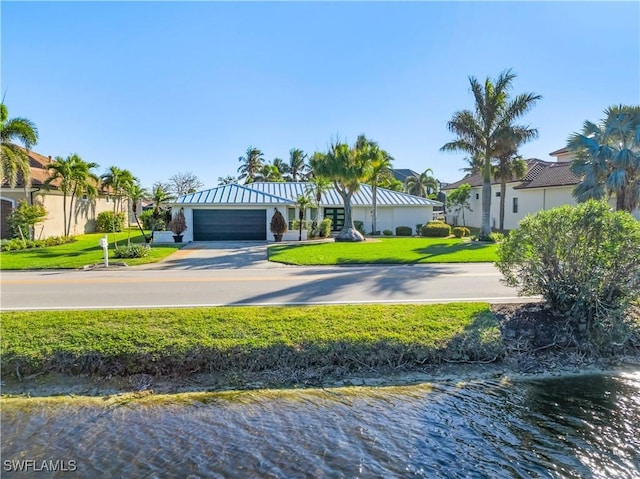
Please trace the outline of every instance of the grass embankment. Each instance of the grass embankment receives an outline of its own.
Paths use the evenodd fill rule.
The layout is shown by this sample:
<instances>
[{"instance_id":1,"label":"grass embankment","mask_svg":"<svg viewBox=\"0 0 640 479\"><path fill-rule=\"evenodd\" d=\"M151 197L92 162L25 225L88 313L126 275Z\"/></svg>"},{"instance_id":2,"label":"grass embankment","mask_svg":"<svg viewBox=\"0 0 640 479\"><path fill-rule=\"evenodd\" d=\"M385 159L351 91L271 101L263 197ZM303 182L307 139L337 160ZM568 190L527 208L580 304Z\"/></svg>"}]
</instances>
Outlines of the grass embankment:
<instances>
[{"instance_id":1,"label":"grass embankment","mask_svg":"<svg viewBox=\"0 0 640 479\"><path fill-rule=\"evenodd\" d=\"M473 242L456 238L378 238L356 243L340 242L333 242L298 245L276 245L269 247L269 261L295 265L329 265L352 264L397 264L442 263L493 262L497 260L495 244L487 243Z\"/></svg>"},{"instance_id":2,"label":"grass embankment","mask_svg":"<svg viewBox=\"0 0 640 479\"><path fill-rule=\"evenodd\" d=\"M22 377L38 373L91 374L102 376L143 374L188 376L192 374L211 373L242 378L246 374L264 371L273 372L276 379L280 371L315 372L316 377L338 376L361 371L371 372L377 368L403 370L448 360L491 360L502 354L503 346L497 320L486 303L458 303L443 305L366 305L298 307L234 307L179 309L41 312L5 312L1 314L2 374L6 377Z\"/></svg>"},{"instance_id":3,"label":"grass embankment","mask_svg":"<svg viewBox=\"0 0 640 479\"><path fill-rule=\"evenodd\" d=\"M103 251L99 244L99 240L104 237L106 233L96 233L76 236L75 242L57 246L4 252L0 253L0 270L49 269L73 269L103 262ZM181 244L152 244L148 257L127 259L118 259L114 257L114 249L116 239L120 245L125 245L129 237L132 243L144 243L144 238L138 229L130 232L108 233L109 245L109 258L111 262L123 262L131 266L156 262L161 260L181 247Z\"/></svg>"}]
</instances>

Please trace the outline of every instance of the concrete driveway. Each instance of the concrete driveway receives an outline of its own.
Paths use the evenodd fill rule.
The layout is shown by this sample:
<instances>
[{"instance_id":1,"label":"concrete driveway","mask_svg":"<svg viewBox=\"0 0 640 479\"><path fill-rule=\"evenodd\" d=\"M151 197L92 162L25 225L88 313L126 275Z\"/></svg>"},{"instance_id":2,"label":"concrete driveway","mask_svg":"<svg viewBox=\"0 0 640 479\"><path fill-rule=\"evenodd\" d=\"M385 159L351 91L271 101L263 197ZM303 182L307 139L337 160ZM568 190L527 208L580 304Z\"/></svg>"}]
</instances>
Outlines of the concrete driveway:
<instances>
[{"instance_id":1,"label":"concrete driveway","mask_svg":"<svg viewBox=\"0 0 640 479\"><path fill-rule=\"evenodd\" d=\"M235 241L231 242L196 242L190 243L158 263L140 266L134 269L169 269L173 270L216 269L269 269L287 266L277 263L272 263L267 260L267 252L268 242Z\"/></svg>"}]
</instances>

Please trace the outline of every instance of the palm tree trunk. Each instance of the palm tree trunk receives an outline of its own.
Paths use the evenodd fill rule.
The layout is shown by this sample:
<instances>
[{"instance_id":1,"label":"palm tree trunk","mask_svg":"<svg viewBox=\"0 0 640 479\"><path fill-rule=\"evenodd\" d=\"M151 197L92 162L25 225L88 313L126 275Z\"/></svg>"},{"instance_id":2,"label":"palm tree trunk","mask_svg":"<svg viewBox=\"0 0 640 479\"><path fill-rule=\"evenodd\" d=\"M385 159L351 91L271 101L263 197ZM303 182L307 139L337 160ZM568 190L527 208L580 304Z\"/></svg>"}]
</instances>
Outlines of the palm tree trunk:
<instances>
[{"instance_id":1,"label":"palm tree trunk","mask_svg":"<svg viewBox=\"0 0 640 479\"><path fill-rule=\"evenodd\" d=\"M623 187L617 192L616 193L616 210L618 211L622 211L626 210L625 198L626 194L625 188ZM627 211L631 212L631 209Z\"/></svg>"},{"instance_id":2,"label":"palm tree trunk","mask_svg":"<svg viewBox=\"0 0 640 479\"><path fill-rule=\"evenodd\" d=\"M373 203L372 227L372 234L376 235L377 227L377 184L373 183L375 184L372 185L373 195L372 201Z\"/></svg>"},{"instance_id":3,"label":"palm tree trunk","mask_svg":"<svg viewBox=\"0 0 640 479\"><path fill-rule=\"evenodd\" d=\"M64 236L68 236L67 231L67 196L66 192L67 191L63 192L63 234Z\"/></svg>"},{"instance_id":4,"label":"palm tree trunk","mask_svg":"<svg viewBox=\"0 0 640 479\"><path fill-rule=\"evenodd\" d=\"M345 215L343 228L337 236L336 235L335 241L343 241L352 242L363 241L364 237L356 230L353 221L351 203L351 198L354 192L348 192L336 187L336 189L343 199L344 209Z\"/></svg>"},{"instance_id":5,"label":"palm tree trunk","mask_svg":"<svg viewBox=\"0 0 640 479\"><path fill-rule=\"evenodd\" d=\"M72 191L69 208L69 213L67 231L67 236L70 236L71 220L72 220L73 212L74 201L76 194L77 184L75 184L73 189Z\"/></svg>"},{"instance_id":6,"label":"palm tree trunk","mask_svg":"<svg viewBox=\"0 0 640 479\"><path fill-rule=\"evenodd\" d=\"M480 233L479 232L480 239L487 239L491 231L490 217L491 201L491 169L490 156L489 152L486 152L484 167L482 197L482 219Z\"/></svg>"},{"instance_id":7,"label":"palm tree trunk","mask_svg":"<svg viewBox=\"0 0 640 479\"><path fill-rule=\"evenodd\" d=\"M506 186L506 182L504 178L501 178L500 197L500 231L504 231L505 202Z\"/></svg>"}]
</instances>

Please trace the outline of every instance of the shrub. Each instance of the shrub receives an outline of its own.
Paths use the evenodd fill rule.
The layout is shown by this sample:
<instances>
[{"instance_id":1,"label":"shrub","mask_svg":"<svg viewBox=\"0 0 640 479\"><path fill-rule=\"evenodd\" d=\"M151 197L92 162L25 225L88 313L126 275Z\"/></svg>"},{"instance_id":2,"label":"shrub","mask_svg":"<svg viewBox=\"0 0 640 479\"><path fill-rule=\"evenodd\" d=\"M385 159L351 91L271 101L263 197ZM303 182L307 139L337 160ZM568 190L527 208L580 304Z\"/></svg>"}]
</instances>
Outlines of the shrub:
<instances>
[{"instance_id":1,"label":"shrub","mask_svg":"<svg viewBox=\"0 0 640 479\"><path fill-rule=\"evenodd\" d=\"M591 346L611 346L611 342L623 343L628 337L628 326L625 319L625 313L631 301L637 300L640 295L640 223L624 211L612 212L606 202L592 200L574 207L564 206L525 217L517 229L511 231L508 237L499 244L497 266L504 276L505 283L517 288L521 295L541 295L549 306L567 320L574 330L590 339Z\"/></svg>"},{"instance_id":2,"label":"shrub","mask_svg":"<svg viewBox=\"0 0 640 479\"><path fill-rule=\"evenodd\" d=\"M497 232L491 232L485 239L485 241L491 241L489 242L499 243L504 240L505 236L503 233Z\"/></svg>"},{"instance_id":3,"label":"shrub","mask_svg":"<svg viewBox=\"0 0 640 479\"><path fill-rule=\"evenodd\" d=\"M142 224L144 229L147 230L164 231L166 228L166 224L163 217L157 218L154 222L153 214L153 210L149 209L142 212L138 217ZM153 227L155 222L155 228Z\"/></svg>"},{"instance_id":4,"label":"shrub","mask_svg":"<svg viewBox=\"0 0 640 479\"><path fill-rule=\"evenodd\" d=\"M415 230L416 234L416 235L420 235L423 224L416 224Z\"/></svg>"},{"instance_id":5,"label":"shrub","mask_svg":"<svg viewBox=\"0 0 640 479\"><path fill-rule=\"evenodd\" d=\"M275 211L270 222L270 229L271 233L280 235L286 233L288 228L287 223L280 211L279 211L275 207Z\"/></svg>"},{"instance_id":6,"label":"shrub","mask_svg":"<svg viewBox=\"0 0 640 479\"><path fill-rule=\"evenodd\" d=\"M21 200L16 208L8 215L7 219L13 237L25 237L29 239L33 239L33 226L38 223L44 221L47 216L47 211L42 205L38 204L29 205L26 201Z\"/></svg>"},{"instance_id":7,"label":"shrub","mask_svg":"<svg viewBox=\"0 0 640 479\"><path fill-rule=\"evenodd\" d=\"M182 207L178 212L170 221L168 225L169 229L176 235L181 235L187 228L186 221Z\"/></svg>"},{"instance_id":8,"label":"shrub","mask_svg":"<svg viewBox=\"0 0 640 479\"><path fill-rule=\"evenodd\" d=\"M410 227L406 226L397 226L395 232L396 236L412 236L412 230Z\"/></svg>"},{"instance_id":9,"label":"shrub","mask_svg":"<svg viewBox=\"0 0 640 479\"><path fill-rule=\"evenodd\" d=\"M361 221L355 221L354 219L354 225L357 231L361 233L363 235L365 234L364 229L364 223Z\"/></svg>"},{"instance_id":10,"label":"shrub","mask_svg":"<svg viewBox=\"0 0 640 479\"><path fill-rule=\"evenodd\" d=\"M435 222L433 221L422 227L421 232L421 236L426 237L447 237L451 235L451 226L446 224L442 222Z\"/></svg>"},{"instance_id":11,"label":"shrub","mask_svg":"<svg viewBox=\"0 0 640 479\"><path fill-rule=\"evenodd\" d=\"M454 227L452 231L453 235L457 238L468 237L470 236L470 231L468 228L464 227Z\"/></svg>"},{"instance_id":12,"label":"shrub","mask_svg":"<svg viewBox=\"0 0 640 479\"><path fill-rule=\"evenodd\" d=\"M150 253L149 249L143 245L137 244L128 244L126 245L116 246L114 250L114 258L140 258L148 256Z\"/></svg>"},{"instance_id":13,"label":"shrub","mask_svg":"<svg viewBox=\"0 0 640 479\"><path fill-rule=\"evenodd\" d=\"M324 218L320 223L318 227L319 234L317 235L320 237L329 237L331 234L332 224L332 220L329 218Z\"/></svg>"},{"instance_id":14,"label":"shrub","mask_svg":"<svg viewBox=\"0 0 640 479\"><path fill-rule=\"evenodd\" d=\"M41 240L24 240L17 238L2 242L1 251L16 251L33 248L47 247L60 245L76 241L74 237L51 237Z\"/></svg>"},{"instance_id":15,"label":"shrub","mask_svg":"<svg viewBox=\"0 0 640 479\"><path fill-rule=\"evenodd\" d=\"M383 235L386 236L392 236L393 234L394 233L390 230L388 229L384 229L386 230L383 230Z\"/></svg>"},{"instance_id":16,"label":"shrub","mask_svg":"<svg viewBox=\"0 0 640 479\"><path fill-rule=\"evenodd\" d=\"M125 223L125 214L121 212L115 213L111 211L105 211L98 214L96 221L96 227L99 232L119 232L123 230Z\"/></svg>"}]
</instances>

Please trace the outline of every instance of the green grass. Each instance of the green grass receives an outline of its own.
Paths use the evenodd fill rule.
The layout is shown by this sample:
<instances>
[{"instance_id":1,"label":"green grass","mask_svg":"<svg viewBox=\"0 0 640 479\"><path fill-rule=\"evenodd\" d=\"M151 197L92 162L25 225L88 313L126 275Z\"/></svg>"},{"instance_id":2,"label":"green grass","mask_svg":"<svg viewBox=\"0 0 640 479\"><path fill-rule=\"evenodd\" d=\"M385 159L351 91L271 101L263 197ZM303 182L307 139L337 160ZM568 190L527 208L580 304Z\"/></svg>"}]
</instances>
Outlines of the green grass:
<instances>
[{"instance_id":1,"label":"green grass","mask_svg":"<svg viewBox=\"0 0 640 479\"><path fill-rule=\"evenodd\" d=\"M341 242L334 242L299 245L274 245L269 248L269 261L298 265L370 264L376 263L393 264L439 263L494 262L496 258L496 244L464 241L457 238L415 238L390 238L370 239L364 242L353 243Z\"/></svg>"},{"instance_id":2,"label":"green grass","mask_svg":"<svg viewBox=\"0 0 640 479\"><path fill-rule=\"evenodd\" d=\"M244 307L44 312L1 312L2 373L14 376L45 372L110 374L121 375L141 373L158 374L188 374L194 371L207 372L261 371L285 367L348 371L400 365L414 366L444 359L494 359L503 348L496 318L485 303L458 303L443 305L356 305L300 307Z\"/></svg>"},{"instance_id":3,"label":"green grass","mask_svg":"<svg viewBox=\"0 0 640 479\"><path fill-rule=\"evenodd\" d=\"M72 269L103 262L103 251L99 244L99 239L105 236L103 232L76 236L77 241L63 245L43 248L35 248L18 251L0 252L0 270L49 269ZM112 233L108 234L109 246L109 262L125 262L130 266L156 262L161 260L181 247L181 245L168 244L152 245L149 256L144 258L126 259L117 259L113 257L114 238L118 240L119 244L125 244L130 233L125 231L117 234ZM131 230L130 236L133 243L145 243L140 230Z\"/></svg>"}]
</instances>

